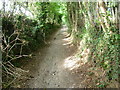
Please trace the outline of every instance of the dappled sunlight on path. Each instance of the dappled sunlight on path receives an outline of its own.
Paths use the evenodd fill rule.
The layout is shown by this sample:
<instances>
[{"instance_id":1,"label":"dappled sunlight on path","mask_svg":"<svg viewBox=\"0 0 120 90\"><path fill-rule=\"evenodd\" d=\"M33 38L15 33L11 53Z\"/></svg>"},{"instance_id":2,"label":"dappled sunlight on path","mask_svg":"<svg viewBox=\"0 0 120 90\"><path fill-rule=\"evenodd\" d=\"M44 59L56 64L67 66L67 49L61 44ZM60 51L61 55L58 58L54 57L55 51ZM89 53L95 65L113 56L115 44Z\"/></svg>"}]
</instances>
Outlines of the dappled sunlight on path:
<instances>
[{"instance_id":1,"label":"dappled sunlight on path","mask_svg":"<svg viewBox=\"0 0 120 90\"><path fill-rule=\"evenodd\" d=\"M71 37L66 37L68 38L61 39L67 42L65 43L62 44L64 45L73 45L72 42L72 41Z\"/></svg>"},{"instance_id":2,"label":"dappled sunlight on path","mask_svg":"<svg viewBox=\"0 0 120 90\"><path fill-rule=\"evenodd\" d=\"M87 64L90 52L90 50L89 48L81 49L85 46L81 46L78 50L77 47L72 43L72 39L67 32L67 27L65 26L63 26L52 38L49 42L49 45L48 45L40 51L36 52L36 56L32 59L32 61L27 64L24 69L30 71L28 74L34 78L28 79L23 83L22 83L21 87L30 88L81 88L85 87L83 83L87 81L85 79L86 75L85 74L89 66ZM81 67L82 69L82 70L80 69Z\"/></svg>"},{"instance_id":3,"label":"dappled sunlight on path","mask_svg":"<svg viewBox=\"0 0 120 90\"><path fill-rule=\"evenodd\" d=\"M72 44L72 41L70 37L67 37L70 35L67 32L67 28L68 27L64 26L52 37L54 38L50 41L50 45L41 50L43 50L44 51L39 51L33 59L34 59L32 63L34 65L31 65L31 63L24 67L28 67L28 68L24 70L28 70L29 68L30 72L28 72L32 75L34 75L34 78L31 79L26 81L21 87L38 88L66 88L83 87L80 83L81 80L79 76L73 75L71 71L68 69L66 68L70 68L73 69L75 65L74 64L78 65L77 63L79 62L76 60L78 59L69 61L68 59L69 59L73 56L76 51L76 47ZM72 63L72 65L69 64Z\"/></svg>"},{"instance_id":4,"label":"dappled sunlight on path","mask_svg":"<svg viewBox=\"0 0 120 90\"><path fill-rule=\"evenodd\" d=\"M88 60L90 53L90 49L85 47L85 40L84 39L80 41L80 45L78 49L75 54L74 54L71 56L67 57L64 61L64 67L70 70L76 69L85 64L89 61ZM68 45L72 46L73 45L72 42L72 38L71 37L67 37L67 38L62 39L67 42L62 45Z\"/></svg>"},{"instance_id":5,"label":"dappled sunlight on path","mask_svg":"<svg viewBox=\"0 0 120 90\"><path fill-rule=\"evenodd\" d=\"M78 56L78 54L74 55L69 57L64 60L64 67L69 69L70 70L76 69L81 66L87 63L88 62L89 54L89 52L90 54L89 49L84 50L80 55L82 56Z\"/></svg>"},{"instance_id":6,"label":"dappled sunlight on path","mask_svg":"<svg viewBox=\"0 0 120 90\"><path fill-rule=\"evenodd\" d=\"M80 64L77 63L80 61L79 58L74 58L74 59L71 56L65 59L64 66L65 68L68 68L68 69L73 70L74 68L76 68L80 66ZM74 59L75 59L75 60Z\"/></svg>"}]
</instances>

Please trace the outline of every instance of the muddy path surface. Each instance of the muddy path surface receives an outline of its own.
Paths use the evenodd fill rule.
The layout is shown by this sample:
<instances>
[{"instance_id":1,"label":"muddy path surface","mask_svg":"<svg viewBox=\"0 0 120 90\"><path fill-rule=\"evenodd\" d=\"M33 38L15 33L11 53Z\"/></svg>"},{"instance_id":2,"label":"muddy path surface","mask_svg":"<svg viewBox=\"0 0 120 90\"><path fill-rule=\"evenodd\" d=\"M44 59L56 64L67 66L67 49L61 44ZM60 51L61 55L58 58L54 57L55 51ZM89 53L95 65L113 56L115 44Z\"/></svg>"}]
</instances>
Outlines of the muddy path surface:
<instances>
[{"instance_id":1,"label":"muddy path surface","mask_svg":"<svg viewBox=\"0 0 120 90\"><path fill-rule=\"evenodd\" d=\"M68 37L67 28L68 27L64 26L53 35L51 40L48 42L47 42L49 45L36 53L34 54L36 54L33 59L34 60L29 61L29 62L24 68L24 70L29 70L28 76L32 77L24 82L21 86L21 87L30 88L76 88L80 87L78 88L84 87L80 85L80 80L82 80L82 77L78 76L81 74L75 74L70 70L71 66L74 63L65 61L72 56L76 51L76 47L71 43L71 39L72 38Z\"/></svg>"}]
</instances>

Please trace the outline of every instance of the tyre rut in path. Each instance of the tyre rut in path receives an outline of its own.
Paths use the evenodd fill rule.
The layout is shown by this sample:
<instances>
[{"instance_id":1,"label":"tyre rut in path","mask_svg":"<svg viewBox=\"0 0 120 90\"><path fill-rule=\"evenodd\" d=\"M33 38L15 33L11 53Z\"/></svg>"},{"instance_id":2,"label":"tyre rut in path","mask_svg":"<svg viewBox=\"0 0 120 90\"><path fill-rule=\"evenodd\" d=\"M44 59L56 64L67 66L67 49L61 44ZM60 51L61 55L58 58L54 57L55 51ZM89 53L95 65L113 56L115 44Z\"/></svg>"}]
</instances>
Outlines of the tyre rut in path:
<instances>
[{"instance_id":1,"label":"tyre rut in path","mask_svg":"<svg viewBox=\"0 0 120 90\"><path fill-rule=\"evenodd\" d=\"M68 69L66 69L64 65L66 57L67 58L68 58L74 54L76 50L76 47L74 45L70 44L70 40L71 41L69 37L67 37L67 29L64 25L52 38L52 41L51 39L49 47L45 47L42 51L37 52L35 57L34 58L33 62L31 62L27 65L25 69L28 70L30 70L30 75L31 75L35 78L31 78L31 79L26 81L22 87L31 88L70 88L75 87L73 88L83 87L80 84L80 79L79 75L72 74L72 72Z\"/></svg>"}]
</instances>

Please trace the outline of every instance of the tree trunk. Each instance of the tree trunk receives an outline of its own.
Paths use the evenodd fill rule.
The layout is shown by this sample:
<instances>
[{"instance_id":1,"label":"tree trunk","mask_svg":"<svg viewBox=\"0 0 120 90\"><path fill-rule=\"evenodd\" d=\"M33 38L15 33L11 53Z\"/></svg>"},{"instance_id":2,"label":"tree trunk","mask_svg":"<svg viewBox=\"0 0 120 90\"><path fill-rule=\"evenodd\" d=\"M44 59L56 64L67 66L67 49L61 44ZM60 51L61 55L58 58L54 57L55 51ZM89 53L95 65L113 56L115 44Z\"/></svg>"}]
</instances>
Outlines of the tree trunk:
<instances>
[{"instance_id":1,"label":"tree trunk","mask_svg":"<svg viewBox=\"0 0 120 90\"><path fill-rule=\"evenodd\" d=\"M101 23L105 25L104 28L104 32L109 32L110 26L108 23L108 21L106 17L107 13L106 12L106 8L105 4L103 0L99 0L98 4L100 9L100 11ZM102 14L102 15L101 16L101 14ZM104 16L103 17L103 15L104 15ZM102 26L103 26L103 25L102 24Z\"/></svg>"}]
</instances>

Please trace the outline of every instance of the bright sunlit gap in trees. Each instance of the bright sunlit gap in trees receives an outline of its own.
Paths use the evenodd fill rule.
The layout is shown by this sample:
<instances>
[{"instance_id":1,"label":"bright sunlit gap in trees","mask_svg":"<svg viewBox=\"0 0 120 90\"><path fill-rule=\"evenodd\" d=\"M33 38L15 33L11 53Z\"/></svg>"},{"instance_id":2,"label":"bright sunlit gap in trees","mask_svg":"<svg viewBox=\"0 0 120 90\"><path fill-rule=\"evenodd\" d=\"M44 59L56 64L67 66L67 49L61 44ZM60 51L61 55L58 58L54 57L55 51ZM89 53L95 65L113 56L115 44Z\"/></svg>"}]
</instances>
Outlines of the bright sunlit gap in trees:
<instances>
[{"instance_id":1,"label":"bright sunlit gap in trees","mask_svg":"<svg viewBox=\"0 0 120 90\"><path fill-rule=\"evenodd\" d=\"M2 1L0 0L0 10L3 8L2 3Z\"/></svg>"},{"instance_id":2,"label":"bright sunlit gap in trees","mask_svg":"<svg viewBox=\"0 0 120 90\"><path fill-rule=\"evenodd\" d=\"M14 11L14 14L21 14L21 12L27 16L33 18L34 17L33 14L29 11L30 10L23 7L18 6L20 5L16 5ZM0 0L0 10L3 9L3 2L5 4L5 8L4 6L5 12L12 12L12 8L14 8L13 6L14 4L15 3L8 0L4 0L6 1L4 2Z\"/></svg>"}]
</instances>

